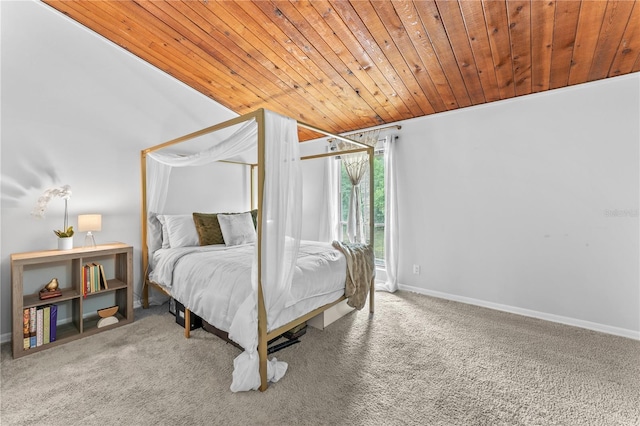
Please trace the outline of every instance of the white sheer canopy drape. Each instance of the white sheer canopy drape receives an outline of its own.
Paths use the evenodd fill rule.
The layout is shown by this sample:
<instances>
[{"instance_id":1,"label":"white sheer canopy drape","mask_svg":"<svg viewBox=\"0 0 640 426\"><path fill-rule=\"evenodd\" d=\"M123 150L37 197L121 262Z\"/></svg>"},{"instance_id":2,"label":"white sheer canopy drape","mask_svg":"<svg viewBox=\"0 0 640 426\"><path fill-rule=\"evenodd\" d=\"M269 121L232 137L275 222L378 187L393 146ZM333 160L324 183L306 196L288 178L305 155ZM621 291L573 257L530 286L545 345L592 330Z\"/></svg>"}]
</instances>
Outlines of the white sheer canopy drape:
<instances>
[{"instance_id":1,"label":"white sheer canopy drape","mask_svg":"<svg viewBox=\"0 0 640 426\"><path fill-rule=\"evenodd\" d=\"M398 232L398 218L397 185L395 155L396 145L395 138L391 136L385 139L384 159L385 173L385 215L384 246L386 275L387 277L385 282L376 282L376 289L385 291L394 292L398 289L397 277L399 241Z\"/></svg>"},{"instance_id":2,"label":"white sheer canopy drape","mask_svg":"<svg viewBox=\"0 0 640 426\"><path fill-rule=\"evenodd\" d=\"M329 157L324 159L324 175L322 200L323 210L321 213L319 228L319 241L331 242L335 240L342 241L342 228L340 218L340 162L334 157Z\"/></svg>"},{"instance_id":3,"label":"white sheer canopy drape","mask_svg":"<svg viewBox=\"0 0 640 426\"><path fill-rule=\"evenodd\" d=\"M254 119L241 126L234 134L203 151L188 155L182 155L173 153L151 152L147 154L146 159L147 172L146 177L147 205L147 212L161 213L165 205L171 170L174 167L199 166L230 158L255 149L257 140L257 123Z\"/></svg>"},{"instance_id":4,"label":"white sheer canopy drape","mask_svg":"<svg viewBox=\"0 0 640 426\"><path fill-rule=\"evenodd\" d=\"M261 282L267 315L267 329L274 315L289 302L292 278L300 242L302 197L302 176L299 164L300 159L296 120L265 110L265 163L260 165L264 168L264 192L260 227L262 254ZM257 148L257 121L250 120L231 136L204 151L190 155L164 154L154 151L146 155L147 181L147 212L160 213L164 207L171 169L175 167L202 165L232 157ZM256 390L260 385L258 345L257 307L258 266L256 245L252 274L252 286L254 290L237 311L230 326L229 336L246 350L234 360L234 369L231 391ZM273 358L268 364L268 380L278 381L286 371L288 365Z\"/></svg>"},{"instance_id":5,"label":"white sheer canopy drape","mask_svg":"<svg viewBox=\"0 0 640 426\"><path fill-rule=\"evenodd\" d=\"M262 277L263 283L270 291L265 296L268 324L275 320L274 312L280 311L290 304L290 289L298 254L302 225L302 174L300 163L299 142L297 132L297 123L293 119L270 113L266 118L266 128L271 130L267 132L265 144L266 169L262 219L263 227L262 240L263 259L263 270Z\"/></svg>"},{"instance_id":6,"label":"white sheer canopy drape","mask_svg":"<svg viewBox=\"0 0 640 426\"><path fill-rule=\"evenodd\" d=\"M263 293L267 315L267 329L275 314L289 302L291 284L300 242L302 197L302 179L296 121L271 112L265 116L265 176L263 202L261 215L262 269L261 273ZM230 389L235 392L256 389L260 386L257 326L257 255L252 272L253 295L242 304L231 325L228 336L243 346L246 350L234 360L233 382ZM274 357L268 364L267 376L270 381L278 381L287 370L287 363L278 361Z\"/></svg>"}]
</instances>

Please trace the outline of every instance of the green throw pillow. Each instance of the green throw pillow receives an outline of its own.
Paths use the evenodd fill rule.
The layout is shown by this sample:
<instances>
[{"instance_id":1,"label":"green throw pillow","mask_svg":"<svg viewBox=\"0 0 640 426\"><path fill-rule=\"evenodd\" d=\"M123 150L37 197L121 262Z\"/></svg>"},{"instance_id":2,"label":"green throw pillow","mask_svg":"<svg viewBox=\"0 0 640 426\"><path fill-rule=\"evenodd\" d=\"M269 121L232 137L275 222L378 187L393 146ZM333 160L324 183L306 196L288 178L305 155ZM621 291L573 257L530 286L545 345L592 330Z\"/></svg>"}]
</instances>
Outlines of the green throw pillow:
<instances>
[{"instance_id":1,"label":"green throw pillow","mask_svg":"<svg viewBox=\"0 0 640 426\"><path fill-rule=\"evenodd\" d=\"M217 219L217 213L199 213L193 212L193 218L199 240L199 244L202 246L207 245L220 244L224 244L224 240L222 234L219 223Z\"/></svg>"}]
</instances>

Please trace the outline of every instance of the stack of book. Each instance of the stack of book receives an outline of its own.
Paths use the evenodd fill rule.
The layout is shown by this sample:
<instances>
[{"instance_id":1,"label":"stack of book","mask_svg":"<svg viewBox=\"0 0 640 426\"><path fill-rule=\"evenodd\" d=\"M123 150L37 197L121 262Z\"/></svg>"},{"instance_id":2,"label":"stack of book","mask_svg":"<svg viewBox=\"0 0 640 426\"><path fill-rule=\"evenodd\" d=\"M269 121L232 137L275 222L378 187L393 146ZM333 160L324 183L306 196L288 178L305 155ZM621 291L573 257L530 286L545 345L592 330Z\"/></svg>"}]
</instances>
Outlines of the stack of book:
<instances>
[{"instance_id":1,"label":"stack of book","mask_svg":"<svg viewBox=\"0 0 640 426\"><path fill-rule=\"evenodd\" d=\"M291 340L296 339L300 337L306 333L307 329L307 324L308 323L304 322L303 323L299 325L284 333L283 332L283 337L284 337Z\"/></svg>"},{"instance_id":2,"label":"stack of book","mask_svg":"<svg viewBox=\"0 0 640 426\"><path fill-rule=\"evenodd\" d=\"M108 289L108 284L102 264L91 263L83 266L82 285L82 293L85 298L88 294L98 292L104 289Z\"/></svg>"},{"instance_id":3,"label":"stack of book","mask_svg":"<svg viewBox=\"0 0 640 426\"><path fill-rule=\"evenodd\" d=\"M58 308L56 304L37 307L25 308L23 311L23 325L24 349L26 350L47 344L55 341L57 332L57 314Z\"/></svg>"}]
</instances>

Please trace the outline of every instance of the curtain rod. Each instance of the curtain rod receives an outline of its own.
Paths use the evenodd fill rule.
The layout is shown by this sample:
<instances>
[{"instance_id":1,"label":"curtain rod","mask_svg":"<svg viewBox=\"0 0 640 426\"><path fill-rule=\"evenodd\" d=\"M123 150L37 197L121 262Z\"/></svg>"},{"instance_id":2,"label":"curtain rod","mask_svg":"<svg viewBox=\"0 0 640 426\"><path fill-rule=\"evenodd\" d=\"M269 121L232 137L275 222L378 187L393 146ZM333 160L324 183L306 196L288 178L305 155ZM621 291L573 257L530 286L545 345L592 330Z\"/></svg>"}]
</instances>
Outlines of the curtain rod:
<instances>
[{"instance_id":1,"label":"curtain rod","mask_svg":"<svg viewBox=\"0 0 640 426\"><path fill-rule=\"evenodd\" d=\"M344 141L348 143L354 144L360 146L364 148L369 148L369 146L363 143L346 138L346 137L331 133L314 126L298 121L298 126L308 129L320 134L323 134L331 139L339 139Z\"/></svg>"},{"instance_id":2,"label":"curtain rod","mask_svg":"<svg viewBox=\"0 0 640 426\"><path fill-rule=\"evenodd\" d=\"M352 134L363 133L373 131L380 131L393 128L400 130L403 127L400 125L391 125L377 128L373 128L365 130L354 131L347 133L348 134ZM347 134L342 134L344 136Z\"/></svg>"},{"instance_id":3,"label":"curtain rod","mask_svg":"<svg viewBox=\"0 0 640 426\"><path fill-rule=\"evenodd\" d=\"M354 131L346 133L344 133L340 136L347 137L352 136L361 133L380 131L395 128L399 130L403 127L400 125L390 125L388 126L382 127L369 129L365 130ZM329 142L333 139L336 139L331 137L326 141L330 141Z\"/></svg>"}]
</instances>

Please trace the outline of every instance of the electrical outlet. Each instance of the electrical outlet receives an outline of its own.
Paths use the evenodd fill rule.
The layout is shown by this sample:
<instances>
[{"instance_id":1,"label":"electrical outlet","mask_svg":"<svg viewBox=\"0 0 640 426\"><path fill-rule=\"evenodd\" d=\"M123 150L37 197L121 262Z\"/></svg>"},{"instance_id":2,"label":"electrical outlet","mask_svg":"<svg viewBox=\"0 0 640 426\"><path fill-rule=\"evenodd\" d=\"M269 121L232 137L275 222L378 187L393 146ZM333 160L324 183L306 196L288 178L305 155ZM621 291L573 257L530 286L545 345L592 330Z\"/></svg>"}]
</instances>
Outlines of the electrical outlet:
<instances>
[{"instance_id":1,"label":"electrical outlet","mask_svg":"<svg viewBox=\"0 0 640 426\"><path fill-rule=\"evenodd\" d=\"M416 264L414 264L413 267L413 274L419 275L420 273L420 266Z\"/></svg>"}]
</instances>

